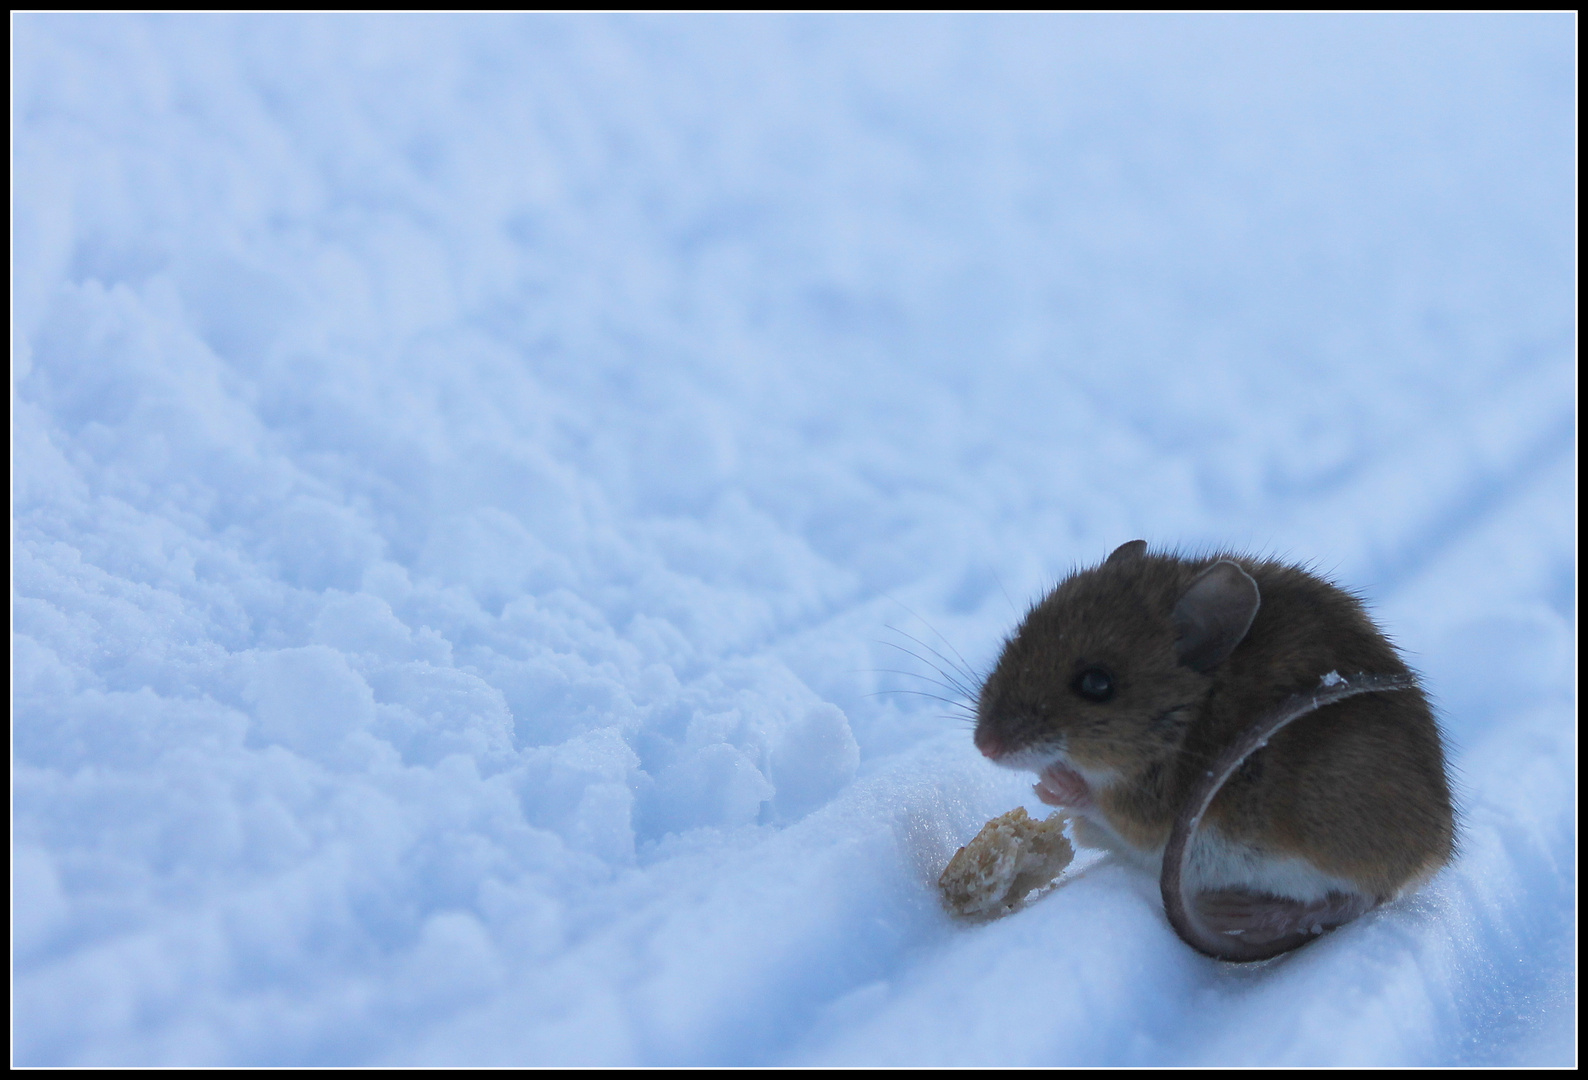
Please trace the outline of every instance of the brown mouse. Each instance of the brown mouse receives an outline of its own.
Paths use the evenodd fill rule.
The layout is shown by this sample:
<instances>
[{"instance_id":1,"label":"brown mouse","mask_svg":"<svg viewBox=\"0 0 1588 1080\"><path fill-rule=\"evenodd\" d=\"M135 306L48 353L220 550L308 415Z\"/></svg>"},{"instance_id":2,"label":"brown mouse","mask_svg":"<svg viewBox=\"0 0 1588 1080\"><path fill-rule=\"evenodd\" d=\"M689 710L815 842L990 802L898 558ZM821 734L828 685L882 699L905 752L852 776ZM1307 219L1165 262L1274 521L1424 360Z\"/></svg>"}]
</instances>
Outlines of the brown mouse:
<instances>
[{"instance_id":1,"label":"brown mouse","mask_svg":"<svg viewBox=\"0 0 1588 1080\"><path fill-rule=\"evenodd\" d=\"M1077 841L1118 851L1159 875L1169 921L1188 944L1222 960L1256 960L1281 953L1420 885L1453 857L1455 824L1439 729L1414 675L1352 594L1298 567L1231 554L1192 558L1150 553L1139 539L1120 546L1098 567L1072 573L1030 609L978 694L975 744L995 764L1038 772L1038 798L1077 814Z\"/></svg>"}]
</instances>

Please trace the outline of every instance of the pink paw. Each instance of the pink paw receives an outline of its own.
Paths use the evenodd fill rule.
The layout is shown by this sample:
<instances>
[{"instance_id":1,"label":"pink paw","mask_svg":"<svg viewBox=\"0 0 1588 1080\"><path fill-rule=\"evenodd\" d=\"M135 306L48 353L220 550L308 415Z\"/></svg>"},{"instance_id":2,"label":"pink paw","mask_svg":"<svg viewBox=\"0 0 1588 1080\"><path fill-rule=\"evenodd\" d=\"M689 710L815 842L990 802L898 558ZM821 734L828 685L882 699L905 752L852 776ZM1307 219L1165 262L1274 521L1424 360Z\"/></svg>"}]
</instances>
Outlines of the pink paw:
<instances>
[{"instance_id":1,"label":"pink paw","mask_svg":"<svg viewBox=\"0 0 1588 1080\"><path fill-rule=\"evenodd\" d=\"M1077 809L1088 807L1093 803L1090 789L1084 778L1077 772L1061 764L1051 766L1042 772L1034 789L1038 798L1047 805Z\"/></svg>"}]
</instances>

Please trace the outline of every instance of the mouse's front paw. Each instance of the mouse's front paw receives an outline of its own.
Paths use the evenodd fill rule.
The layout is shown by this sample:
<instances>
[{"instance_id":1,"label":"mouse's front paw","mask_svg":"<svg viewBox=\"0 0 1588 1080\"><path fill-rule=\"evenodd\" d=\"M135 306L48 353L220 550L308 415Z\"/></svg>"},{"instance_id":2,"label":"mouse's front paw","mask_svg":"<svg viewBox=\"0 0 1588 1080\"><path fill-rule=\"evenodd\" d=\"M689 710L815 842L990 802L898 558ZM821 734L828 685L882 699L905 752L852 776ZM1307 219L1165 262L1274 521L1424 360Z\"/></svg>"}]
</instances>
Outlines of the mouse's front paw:
<instances>
[{"instance_id":1,"label":"mouse's front paw","mask_svg":"<svg viewBox=\"0 0 1588 1080\"><path fill-rule=\"evenodd\" d=\"M1048 805L1075 810L1087 809L1094 804L1089 784L1081 774L1062 764L1054 764L1043 771L1033 789L1039 800Z\"/></svg>"}]
</instances>

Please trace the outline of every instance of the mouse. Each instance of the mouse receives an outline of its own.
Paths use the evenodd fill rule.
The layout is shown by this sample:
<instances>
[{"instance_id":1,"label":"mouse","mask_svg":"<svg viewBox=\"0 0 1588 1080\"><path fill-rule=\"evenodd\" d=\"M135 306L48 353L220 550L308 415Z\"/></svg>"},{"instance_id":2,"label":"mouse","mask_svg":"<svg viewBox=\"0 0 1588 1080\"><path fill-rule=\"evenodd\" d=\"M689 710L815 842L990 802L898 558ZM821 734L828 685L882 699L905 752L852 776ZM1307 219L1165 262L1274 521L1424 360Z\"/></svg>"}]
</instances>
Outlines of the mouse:
<instances>
[{"instance_id":1,"label":"mouse","mask_svg":"<svg viewBox=\"0 0 1588 1080\"><path fill-rule=\"evenodd\" d=\"M1417 677L1369 615L1360 597L1300 566L1225 551L1193 557L1150 551L1143 539L1122 544L1098 565L1072 572L1029 608L976 695L974 744L993 764L1037 774L1036 797L1071 814L1077 843L1114 852L1158 877L1168 920L1187 945L1220 960L1253 962L1289 951L1420 887L1455 856L1456 820L1440 727Z\"/></svg>"}]
</instances>

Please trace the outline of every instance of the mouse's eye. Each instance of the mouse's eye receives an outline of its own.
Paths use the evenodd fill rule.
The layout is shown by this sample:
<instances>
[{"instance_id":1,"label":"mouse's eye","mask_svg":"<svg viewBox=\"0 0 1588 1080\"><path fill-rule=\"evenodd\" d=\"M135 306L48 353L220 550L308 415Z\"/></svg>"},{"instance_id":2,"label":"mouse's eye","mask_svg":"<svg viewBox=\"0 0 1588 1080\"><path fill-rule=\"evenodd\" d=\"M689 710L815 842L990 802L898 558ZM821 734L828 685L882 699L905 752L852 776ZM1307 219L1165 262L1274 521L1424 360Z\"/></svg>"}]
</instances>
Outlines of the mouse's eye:
<instances>
[{"instance_id":1,"label":"mouse's eye","mask_svg":"<svg viewBox=\"0 0 1588 1080\"><path fill-rule=\"evenodd\" d=\"M1072 689L1081 696L1095 702L1107 701L1113 696L1115 688L1113 677L1105 670L1096 666L1088 668L1081 672L1072 685Z\"/></svg>"}]
</instances>

